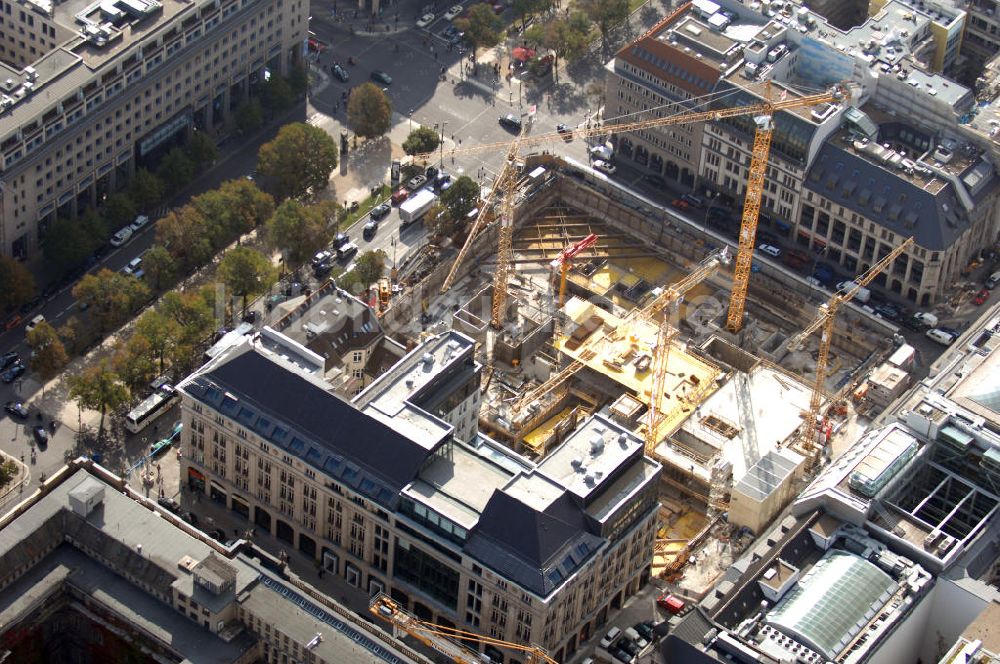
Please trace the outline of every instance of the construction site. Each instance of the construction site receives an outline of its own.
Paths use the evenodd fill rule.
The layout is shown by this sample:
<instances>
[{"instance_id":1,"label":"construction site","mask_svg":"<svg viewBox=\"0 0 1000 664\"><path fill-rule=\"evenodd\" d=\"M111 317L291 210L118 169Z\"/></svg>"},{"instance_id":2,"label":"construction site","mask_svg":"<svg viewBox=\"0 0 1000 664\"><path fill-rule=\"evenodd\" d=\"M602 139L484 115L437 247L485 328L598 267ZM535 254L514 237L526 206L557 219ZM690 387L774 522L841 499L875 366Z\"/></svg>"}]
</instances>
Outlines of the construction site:
<instances>
[{"instance_id":1,"label":"construction site","mask_svg":"<svg viewBox=\"0 0 1000 664\"><path fill-rule=\"evenodd\" d=\"M890 328L848 303L857 289L829 296L778 265L753 260L756 210L750 190L743 215L744 241L733 245L578 164L542 153L519 156L521 136L508 150L508 160L463 247L434 247L420 278L392 300L381 319L388 333L411 340L453 328L475 338L484 373L478 429L538 463L589 415L599 411L644 439L647 455L664 465L660 485L661 515L652 569L687 597L702 597L725 569L794 497L818 465L838 452L838 439L853 440L868 424L852 407L849 396L870 370L893 350ZM906 243L854 280L859 288L870 281L906 247Z\"/></svg>"}]
</instances>

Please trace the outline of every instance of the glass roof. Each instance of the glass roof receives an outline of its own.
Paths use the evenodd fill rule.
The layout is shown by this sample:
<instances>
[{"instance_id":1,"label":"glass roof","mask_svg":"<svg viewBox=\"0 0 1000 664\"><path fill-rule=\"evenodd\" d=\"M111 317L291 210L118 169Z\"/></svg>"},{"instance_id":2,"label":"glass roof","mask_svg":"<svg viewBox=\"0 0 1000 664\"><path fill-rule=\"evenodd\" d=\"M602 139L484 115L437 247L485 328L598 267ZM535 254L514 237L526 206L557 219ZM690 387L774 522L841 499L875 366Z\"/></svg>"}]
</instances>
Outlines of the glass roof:
<instances>
[{"instance_id":1,"label":"glass roof","mask_svg":"<svg viewBox=\"0 0 1000 664\"><path fill-rule=\"evenodd\" d=\"M897 586L893 579L864 559L848 552L834 550L818 561L791 592L768 615L767 620L769 624L812 648L829 660L833 660L875 613L879 612Z\"/></svg>"}]
</instances>

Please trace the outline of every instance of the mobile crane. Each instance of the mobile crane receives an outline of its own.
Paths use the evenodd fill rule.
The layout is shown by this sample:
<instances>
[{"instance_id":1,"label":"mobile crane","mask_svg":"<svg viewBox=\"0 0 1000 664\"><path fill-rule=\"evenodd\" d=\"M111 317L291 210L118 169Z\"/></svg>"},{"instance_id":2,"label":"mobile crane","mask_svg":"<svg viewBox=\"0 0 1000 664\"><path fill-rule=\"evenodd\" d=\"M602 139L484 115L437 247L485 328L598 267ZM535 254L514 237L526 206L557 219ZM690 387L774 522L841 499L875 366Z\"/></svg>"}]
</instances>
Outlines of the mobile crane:
<instances>
[{"instance_id":1,"label":"mobile crane","mask_svg":"<svg viewBox=\"0 0 1000 664\"><path fill-rule=\"evenodd\" d=\"M477 651L460 642L459 639L522 652L526 655L525 664L559 664L555 660L549 657L541 647L510 642L421 620L403 609L399 604L383 593L379 593L371 601L369 607L370 612L380 619L390 623L397 629L406 633L425 645L443 654L457 664L483 664L483 656Z\"/></svg>"},{"instance_id":2,"label":"mobile crane","mask_svg":"<svg viewBox=\"0 0 1000 664\"><path fill-rule=\"evenodd\" d=\"M825 445L821 440L820 423L820 413L824 392L825 382L836 316L843 304L852 300L864 287L870 283L913 243L913 236L904 241L853 281L853 285L847 291L834 293L827 302L820 306L818 316L805 328L789 340L786 347L792 351L799 350L804 346L806 339L816 331L821 330L820 340L815 370L815 377L808 410L804 413L804 421L799 430L798 443L809 455L809 466L814 467Z\"/></svg>"}]
</instances>

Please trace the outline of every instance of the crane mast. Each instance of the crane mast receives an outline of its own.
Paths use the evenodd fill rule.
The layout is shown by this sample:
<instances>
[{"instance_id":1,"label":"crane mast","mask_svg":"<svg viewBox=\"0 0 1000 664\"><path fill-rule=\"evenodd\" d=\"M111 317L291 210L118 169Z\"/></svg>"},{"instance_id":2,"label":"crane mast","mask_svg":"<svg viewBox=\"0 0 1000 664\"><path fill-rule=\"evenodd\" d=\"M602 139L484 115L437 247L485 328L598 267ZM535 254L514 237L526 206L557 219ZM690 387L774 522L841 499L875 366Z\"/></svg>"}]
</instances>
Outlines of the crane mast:
<instances>
[{"instance_id":1,"label":"crane mast","mask_svg":"<svg viewBox=\"0 0 1000 664\"><path fill-rule=\"evenodd\" d=\"M807 338L817 330L821 330L813 387L808 411L804 414L804 421L800 429L799 440L801 447L810 453L810 465L815 465L819 453L822 449L818 427L836 315L843 304L850 301L866 286L870 283L902 253L913 244L913 236L903 242L861 275L855 278L853 286L845 292L833 294L829 300L820 307L819 315L805 328L788 341L787 347L791 350L798 350L803 346Z\"/></svg>"}]
</instances>

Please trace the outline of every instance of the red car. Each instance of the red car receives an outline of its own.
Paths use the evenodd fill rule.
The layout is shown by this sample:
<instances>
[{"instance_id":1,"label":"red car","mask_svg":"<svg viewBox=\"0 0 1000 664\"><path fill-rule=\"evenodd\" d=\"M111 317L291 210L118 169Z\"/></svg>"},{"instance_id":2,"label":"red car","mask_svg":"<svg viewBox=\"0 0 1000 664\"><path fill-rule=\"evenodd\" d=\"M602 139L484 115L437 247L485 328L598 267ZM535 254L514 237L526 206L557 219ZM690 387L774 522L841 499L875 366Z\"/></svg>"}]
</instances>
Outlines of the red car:
<instances>
[{"instance_id":1,"label":"red car","mask_svg":"<svg viewBox=\"0 0 1000 664\"><path fill-rule=\"evenodd\" d=\"M307 45L309 50L317 53L322 53L327 49L327 45L320 41L314 38L309 38L307 41Z\"/></svg>"},{"instance_id":2,"label":"red car","mask_svg":"<svg viewBox=\"0 0 1000 664\"><path fill-rule=\"evenodd\" d=\"M401 187L393 193L391 197L391 203L394 205L399 205L409 197L409 191L405 187Z\"/></svg>"},{"instance_id":3,"label":"red car","mask_svg":"<svg viewBox=\"0 0 1000 664\"><path fill-rule=\"evenodd\" d=\"M685 602L668 593L663 593L656 600L658 606L672 614L678 614L684 610L685 606Z\"/></svg>"},{"instance_id":4,"label":"red car","mask_svg":"<svg viewBox=\"0 0 1000 664\"><path fill-rule=\"evenodd\" d=\"M671 201L671 206L677 209L682 210L687 210L690 206L688 202L682 199L678 198Z\"/></svg>"},{"instance_id":5,"label":"red car","mask_svg":"<svg viewBox=\"0 0 1000 664\"><path fill-rule=\"evenodd\" d=\"M984 304L988 300L990 295L990 291L985 288L981 288L973 299L974 304L978 306Z\"/></svg>"}]
</instances>

